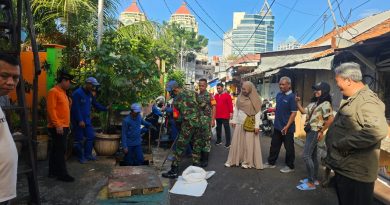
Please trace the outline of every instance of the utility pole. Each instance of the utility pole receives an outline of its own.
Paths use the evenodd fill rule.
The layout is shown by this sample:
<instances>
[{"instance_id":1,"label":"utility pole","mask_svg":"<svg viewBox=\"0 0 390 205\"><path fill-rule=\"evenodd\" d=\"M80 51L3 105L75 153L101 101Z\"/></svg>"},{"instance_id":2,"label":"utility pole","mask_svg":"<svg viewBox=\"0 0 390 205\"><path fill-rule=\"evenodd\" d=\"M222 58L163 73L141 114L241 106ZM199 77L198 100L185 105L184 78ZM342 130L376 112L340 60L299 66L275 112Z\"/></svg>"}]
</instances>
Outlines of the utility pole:
<instances>
[{"instance_id":1,"label":"utility pole","mask_svg":"<svg viewBox=\"0 0 390 205\"><path fill-rule=\"evenodd\" d=\"M323 26L324 24L323 29L323 35L325 35L325 30L327 18L327 14L325 13L323 16L323 23L324 21Z\"/></svg>"},{"instance_id":2,"label":"utility pole","mask_svg":"<svg viewBox=\"0 0 390 205\"><path fill-rule=\"evenodd\" d=\"M335 15L333 10L332 5L330 1L331 0L328 0L328 4L330 9L331 14L332 14L334 25L334 29L335 27L336 31L338 30L338 26Z\"/></svg>"},{"instance_id":3,"label":"utility pole","mask_svg":"<svg viewBox=\"0 0 390 205\"><path fill-rule=\"evenodd\" d=\"M103 26L103 14L104 4L104 0L99 0L98 3L98 26L97 47L101 47L100 46L102 42Z\"/></svg>"}]
</instances>

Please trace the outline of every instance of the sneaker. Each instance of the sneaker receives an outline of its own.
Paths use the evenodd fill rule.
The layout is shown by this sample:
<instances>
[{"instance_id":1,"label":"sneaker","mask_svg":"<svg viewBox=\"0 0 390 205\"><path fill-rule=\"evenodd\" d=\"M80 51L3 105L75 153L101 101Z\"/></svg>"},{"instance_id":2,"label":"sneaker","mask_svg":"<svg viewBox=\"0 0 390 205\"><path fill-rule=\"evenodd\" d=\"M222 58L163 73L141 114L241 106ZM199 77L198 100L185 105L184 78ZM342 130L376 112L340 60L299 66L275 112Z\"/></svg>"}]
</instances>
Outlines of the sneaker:
<instances>
[{"instance_id":1,"label":"sneaker","mask_svg":"<svg viewBox=\"0 0 390 205\"><path fill-rule=\"evenodd\" d=\"M57 179L61 181L68 182L72 182L76 180L71 176L69 175L64 175L62 176L58 176Z\"/></svg>"},{"instance_id":2,"label":"sneaker","mask_svg":"<svg viewBox=\"0 0 390 205\"><path fill-rule=\"evenodd\" d=\"M214 144L218 146L223 144L222 143L221 141L220 141L218 141Z\"/></svg>"},{"instance_id":3,"label":"sneaker","mask_svg":"<svg viewBox=\"0 0 390 205\"><path fill-rule=\"evenodd\" d=\"M302 179L298 182L303 183L308 183L309 182L308 178L304 178L306 179ZM315 180L314 183L317 187L320 183L318 180Z\"/></svg>"},{"instance_id":4,"label":"sneaker","mask_svg":"<svg viewBox=\"0 0 390 205\"><path fill-rule=\"evenodd\" d=\"M267 163L263 164L263 168L274 168L277 166L272 164L269 163L269 162L265 162Z\"/></svg>"},{"instance_id":5,"label":"sneaker","mask_svg":"<svg viewBox=\"0 0 390 205\"><path fill-rule=\"evenodd\" d=\"M226 167L230 167L232 166L228 163L225 163L224 166Z\"/></svg>"},{"instance_id":6,"label":"sneaker","mask_svg":"<svg viewBox=\"0 0 390 205\"><path fill-rule=\"evenodd\" d=\"M225 145L224 147L227 149L229 149L231 145Z\"/></svg>"},{"instance_id":7,"label":"sneaker","mask_svg":"<svg viewBox=\"0 0 390 205\"><path fill-rule=\"evenodd\" d=\"M315 185L311 185L308 183L303 183L301 184L296 186L296 188L303 191L314 190L316 189L316 186Z\"/></svg>"},{"instance_id":8,"label":"sneaker","mask_svg":"<svg viewBox=\"0 0 390 205\"><path fill-rule=\"evenodd\" d=\"M286 166L282 168L281 167L280 172L284 173L288 173L293 172L296 170L289 168L291 167Z\"/></svg>"}]
</instances>

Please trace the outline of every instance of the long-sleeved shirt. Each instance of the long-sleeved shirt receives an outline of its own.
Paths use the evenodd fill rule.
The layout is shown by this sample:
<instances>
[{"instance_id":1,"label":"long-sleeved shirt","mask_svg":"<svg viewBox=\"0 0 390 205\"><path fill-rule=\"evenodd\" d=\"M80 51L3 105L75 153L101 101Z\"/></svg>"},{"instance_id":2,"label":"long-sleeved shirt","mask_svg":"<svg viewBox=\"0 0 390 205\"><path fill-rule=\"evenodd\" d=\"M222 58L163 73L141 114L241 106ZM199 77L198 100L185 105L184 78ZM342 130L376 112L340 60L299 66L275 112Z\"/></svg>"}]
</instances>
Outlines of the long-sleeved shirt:
<instances>
[{"instance_id":1,"label":"long-sleeved shirt","mask_svg":"<svg viewBox=\"0 0 390 205\"><path fill-rule=\"evenodd\" d=\"M47 107L48 123L48 127L52 128L55 127L69 127L70 121L70 110L69 99L67 95L66 96L66 91L61 88L62 87L58 86L58 85L49 90L47 98Z\"/></svg>"},{"instance_id":2,"label":"long-sleeved shirt","mask_svg":"<svg viewBox=\"0 0 390 205\"><path fill-rule=\"evenodd\" d=\"M233 113L233 107L232 100L231 96L227 93L223 93L221 94L217 94L213 97L216 101L216 114L215 118L218 119L230 119L230 114Z\"/></svg>"},{"instance_id":3,"label":"long-sleeved shirt","mask_svg":"<svg viewBox=\"0 0 390 205\"><path fill-rule=\"evenodd\" d=\"M143 120L140 114L135 118L134 119L130 114L129 116L125 117L122 123L122 131L121 136L122 144L123 148L127 148L130 146L134 146L141 145L141 125L148 127L152 124Z\"/></svg>"},{"instance_id":4,"label":"long-sleeved shirt","mask_svg":"<svg viewBox=\"0 0 390 205\"><path fill-rule=\"evenodd\" d=\"M234 124L238 124L240 125L244 124L246 117L248 116L244 111L240 110L236 107L234 111L232 120L230 122ZM257 112L255 116L255 128L259 128L261 122L260 118L261 112Z\"/></svg>"},{"instance_id":5,"label":"long-sleeved shirt","mask_svg":"<svg viewBox=\"0 0 390 205\"><path fill-rule=\"evenodd\" d=\"M87 125L91 125L91 119L90 115L91 111L91 106L93 105L97 110L102 111L107 111L107 108L97 102L95 97L93 96L91 92L86 91L84 88L80 87L74 91L72 96L71 117L72 123L78 124L78 123L82 121Z\"/></svg>"}]
</instances>

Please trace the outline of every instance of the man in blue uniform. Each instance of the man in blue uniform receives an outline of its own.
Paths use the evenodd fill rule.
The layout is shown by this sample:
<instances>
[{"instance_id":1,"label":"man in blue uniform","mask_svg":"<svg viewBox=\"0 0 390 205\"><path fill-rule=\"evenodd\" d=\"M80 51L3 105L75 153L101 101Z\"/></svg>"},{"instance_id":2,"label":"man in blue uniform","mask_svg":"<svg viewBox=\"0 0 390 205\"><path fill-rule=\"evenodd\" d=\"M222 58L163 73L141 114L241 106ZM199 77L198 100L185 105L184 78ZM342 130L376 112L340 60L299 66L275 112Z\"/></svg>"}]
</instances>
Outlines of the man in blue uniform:
<instances>
[{"instance_id":1,"label":"man in blue uniform","mask_svg":"<svg viewBox=\"0 0 390 205\"><path fill-rule=\"evenodd\" d=\"M90 114L92 104L98 111L107 111L107 107L97 103L95 98L92 94L92 91L96 89L96 86L100 85L97 80L93 77L86 78L86 80L84 85L73 92L72 97L71 118L75 140L74 147L78 155L79 161L80 163L84 163L88 160L97 160L92 154L93 145L95 137L94 130L91 123L91 118ZM84 138L86 139L84 147L83 143Z\"/></svg>"},{"instance_id":2,"label":"man in blue uniform","mask_svg":"<svg viewBox=\"0 0 390 205\"><path fill-rule=\"evenodd\" d=\"M141 125L144 125L146 128L151 127L151 123L147 122L148 121L143 120L140 114L141 110L141 106L137 103L131 104L131 111L129 115L123 119L122 126L122 131L121 136L122 144L125 155L124 160L126 165L133 166L143 165L144 160L141 143L142 142L141 135Z\"/></svg>"}]
</instances>

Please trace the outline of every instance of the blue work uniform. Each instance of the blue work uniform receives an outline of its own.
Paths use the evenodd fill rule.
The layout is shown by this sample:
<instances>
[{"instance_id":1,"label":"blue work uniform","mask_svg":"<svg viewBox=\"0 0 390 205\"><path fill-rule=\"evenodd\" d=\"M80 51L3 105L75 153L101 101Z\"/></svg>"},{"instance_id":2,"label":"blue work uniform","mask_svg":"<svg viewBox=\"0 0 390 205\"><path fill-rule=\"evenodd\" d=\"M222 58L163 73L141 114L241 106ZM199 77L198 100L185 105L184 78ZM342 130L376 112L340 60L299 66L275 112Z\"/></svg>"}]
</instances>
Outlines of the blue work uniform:
<instances>
[{"instance_id":1,"label":"blue work uniform","mask_svg":"<svg viewBox=\"0 0 390 205\"><path fill-rule=\"evenodd\" d=\"M122 123L122 131L121 136L122 146L124 149L128 149L128 153L125 155L124 160L127 165L135 166L142 165L144 161L144 159L142 149L141 129L141 125L143 125L148 128L151 124L142 119L141 115L139 114L134 118L130 115L124 118L124 119Z\"/></svg>"},{"instance_id":2,"label":"blue work uniform","mask_svg":"<svg viewBox=\"0 0 390 205\"><path fill-rule=\"evenodd\" d=\"M107 108L97 102L95 97L88 91L81 87L74 91L72 95L71 118L75 140L74 147L79 157L79 161L83 163L86 159L88 160L92 160L96 159L92 156L93 142L94 144L95 135L94 130L92 126L91 119L91 106L93 105L97 110L102 111L107 111ZM79 126L79 123L83 121L85 123L85 127L83 128ZM83 141L85 137L86 139L85 146L83 146Z\"/></svg>"}]
</instances>

